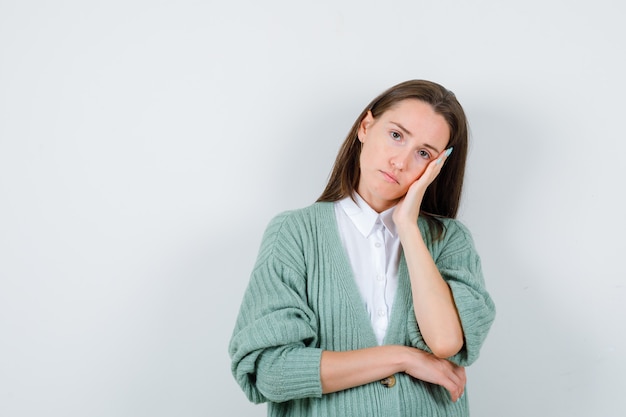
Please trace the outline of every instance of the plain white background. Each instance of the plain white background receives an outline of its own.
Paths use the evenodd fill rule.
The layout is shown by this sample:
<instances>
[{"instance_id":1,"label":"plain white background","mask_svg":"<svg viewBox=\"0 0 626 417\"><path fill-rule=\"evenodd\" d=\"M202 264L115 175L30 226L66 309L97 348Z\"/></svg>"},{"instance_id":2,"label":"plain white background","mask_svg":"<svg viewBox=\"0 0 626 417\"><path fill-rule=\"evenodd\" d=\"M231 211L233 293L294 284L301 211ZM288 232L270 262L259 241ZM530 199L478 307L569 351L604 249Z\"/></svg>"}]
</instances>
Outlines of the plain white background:
<instances>
[{"instance_id":1,"label":"plain white background","mask_svg":"<svg viewBox=\"0 0 626 417\"><path fill-rule=\"evenodd\" d=\"M625 176L624 98L625 82L623 3L616 1L579 2L550 0L502 1L195 1L5 1L0 1L0 416L37 416L264 416L266 407L250 405L231 376L227 345L263 230L275 213L311 204L321 192L339 146L356 116L375 94L398 82L418 77L440 82L455 92L471 118L472 142L461 218L473 232L498 314L479 361L468 370L472 415L485 417L560 416L624 416L623 382L626 366L623 180Z\"/></svg>"}]
</instances>

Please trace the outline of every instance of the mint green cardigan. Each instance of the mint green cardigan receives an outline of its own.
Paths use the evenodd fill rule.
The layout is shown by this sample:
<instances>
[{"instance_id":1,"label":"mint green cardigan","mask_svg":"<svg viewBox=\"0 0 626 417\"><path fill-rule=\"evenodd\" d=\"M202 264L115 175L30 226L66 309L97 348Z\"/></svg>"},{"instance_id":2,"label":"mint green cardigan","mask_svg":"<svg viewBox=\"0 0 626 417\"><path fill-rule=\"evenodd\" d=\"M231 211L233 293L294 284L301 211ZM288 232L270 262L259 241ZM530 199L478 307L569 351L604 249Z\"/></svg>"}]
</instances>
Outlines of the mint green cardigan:
<instances>
[{"instance_id":1,"label":"mint green cardigan","mask_svg":"<svg viewBox=\"0 0 626 417\"><path fill-rule=\"evenodd\" d=\"M229 347L233 375L251 402L268 402L268 415L297 417L402 416L468 416L467 394L454 404L443 387L418 380L403 373L396 374L396 385L388 388L377 382L334 393L322 395L320 376L320 358L323 350L344 351L376 346L377 342L338 233L333 203L316 203L308 207L280 214L271 221L265 232L256 263L243 299ZM444 218L445 234L441 240L433 241L427 223L420 218L419 226L435 262L451 289L461 318L465 336L465 345L459 353L449 360L466 367L478 358L480 348L495 317L494 305L485 288L479 259L468 231L459 221ZM399 283L384 343L412 346L430 352L422 337L413 312L409 277L405 260L402 255L399 270Z\"/></svg>"}]
</instances>

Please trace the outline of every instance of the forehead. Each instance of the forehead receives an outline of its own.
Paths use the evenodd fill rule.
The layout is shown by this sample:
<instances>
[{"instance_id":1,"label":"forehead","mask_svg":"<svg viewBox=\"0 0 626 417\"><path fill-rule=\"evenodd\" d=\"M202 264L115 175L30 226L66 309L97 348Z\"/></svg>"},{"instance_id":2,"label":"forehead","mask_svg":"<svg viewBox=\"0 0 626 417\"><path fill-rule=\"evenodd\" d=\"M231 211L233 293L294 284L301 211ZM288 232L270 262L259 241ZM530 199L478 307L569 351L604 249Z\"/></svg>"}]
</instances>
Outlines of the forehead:
<instances>
[{"instance_id":1,"label":"forehead","mask_svg":"<svg viewBox=\"0 0 626 417\"><path fill-rule=\"evenodd\" d=\"M447 141L450 135L450 130L447 122L441 114L436 113L430 104L416 99L407 99L397 102L378 117L379 121L400 125L414 135L421 134L433 138L443 138Z\"/></svg>"},{"instance_id":2,"label":"forehead","mask_svg":"<svg viewBox=\"0 0 626 417\"><path fill-rule=\"evenodd\" d=\"M391 114L403 114L410 115L411 112L415 112L419 113L424 112L428 113L429 111L435 113L432 106L428 103L424 101L410 98L401 100L392 104L378 116L381 117Z\"/></svg>"}]
</instances>

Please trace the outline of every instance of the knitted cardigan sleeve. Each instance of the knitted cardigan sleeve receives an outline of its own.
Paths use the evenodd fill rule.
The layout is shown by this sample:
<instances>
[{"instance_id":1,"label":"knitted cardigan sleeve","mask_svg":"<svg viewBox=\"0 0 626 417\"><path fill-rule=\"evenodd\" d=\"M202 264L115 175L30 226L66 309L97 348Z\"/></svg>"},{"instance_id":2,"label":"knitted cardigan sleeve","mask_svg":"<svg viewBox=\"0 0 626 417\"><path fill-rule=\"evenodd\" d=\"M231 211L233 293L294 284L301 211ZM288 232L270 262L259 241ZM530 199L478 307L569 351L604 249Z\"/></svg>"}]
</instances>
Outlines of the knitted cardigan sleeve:
<instances>
[{"instance_id":1,"label":"knitted cardigan sleeve","mask_svg":"<svg viewBox=\"0 0 626 417\"><path fill-rule=\"evenodd\" d=\"M272 219L265 232L257 260L244 296L229 348L232 364L232 373L250 401L257 403L269 401L278 402L307 397L320 397L322 393L320 374L321 349L315 347L318 335L316 316L307 305L305 264L302 247L302 232L287 212Z\"/></svg>"},{"instance_id":2,"label":"knitted cardigan sleeve","mask_svg":"<svg viewBox=\"0 0 626 417\"><path fill-rule=\"evenodd\" d=\"M450 219L444 219L445 232L442 239L434 241L431 237L429 231L425 230L425 239L431 242L429 246L434 260L440 272L450 287L461 321L464 333L465 342L461 351L448 360L463 366L469 366L478 358L481 347L495 318L495 305L485 287L480 258L475 249L472 237L466 227L458 221ZM410 313L408 321L408 333L412 345L423 350L430 351L423 339L414 315Z\"/></svg>"}]
</instances>

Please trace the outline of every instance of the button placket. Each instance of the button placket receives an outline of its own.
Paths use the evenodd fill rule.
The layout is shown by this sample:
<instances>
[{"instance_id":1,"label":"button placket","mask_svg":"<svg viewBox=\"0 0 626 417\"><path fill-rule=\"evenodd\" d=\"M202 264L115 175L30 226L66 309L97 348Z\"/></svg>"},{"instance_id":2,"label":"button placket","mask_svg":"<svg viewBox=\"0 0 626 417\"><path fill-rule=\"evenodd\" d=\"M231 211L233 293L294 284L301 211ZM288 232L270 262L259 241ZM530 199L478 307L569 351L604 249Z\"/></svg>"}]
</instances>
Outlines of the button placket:
<instances>
[{"instance_id":1,"label":"button placket","mask_svg":"<svg viewBox=\"0 0 626 417\"><path fill-rule=\"evenodd\" d=\"M382 337L386 332L388 326L387 307L385 299L386 277L385 273L386 269L387 259L386 249L385 245L384 226L379 220L375 226L374 237L375 256L376 273L375 277L376 281L372 283L374 285L373 289L375 293L373 309L376 316L375 320L375 325L378 334Z\"/></svg>"}]
</instances>

